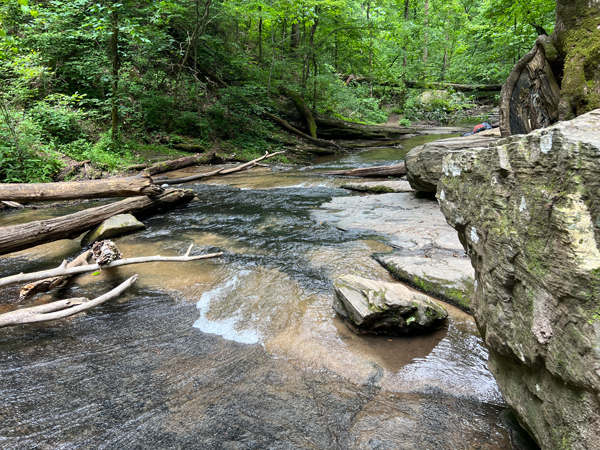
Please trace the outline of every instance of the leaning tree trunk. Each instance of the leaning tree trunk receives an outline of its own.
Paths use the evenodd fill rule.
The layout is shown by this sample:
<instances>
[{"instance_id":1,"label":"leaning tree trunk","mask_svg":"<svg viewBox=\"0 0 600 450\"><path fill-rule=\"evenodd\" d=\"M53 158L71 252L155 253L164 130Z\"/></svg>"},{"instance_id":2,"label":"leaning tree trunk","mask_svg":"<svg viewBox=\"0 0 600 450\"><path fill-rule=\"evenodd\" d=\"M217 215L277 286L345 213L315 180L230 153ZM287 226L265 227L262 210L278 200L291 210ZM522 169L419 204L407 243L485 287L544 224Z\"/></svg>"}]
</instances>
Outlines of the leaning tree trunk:
<instances>
[{"instance_id":1,"label":"leaning tree trunk","mask_svg":"<svg viewBox=\"0 0 600 450\"><path fill-rule=\"evenodd\" d=\"M545 127L559 120L567 120L600 107L600 2L585 0L557 0L555 32L550 36L539 36L533 50L524 56L512 70L501 92L500 125L502 136L526 133L534 129Z\"/></svg>"}]
</instances>

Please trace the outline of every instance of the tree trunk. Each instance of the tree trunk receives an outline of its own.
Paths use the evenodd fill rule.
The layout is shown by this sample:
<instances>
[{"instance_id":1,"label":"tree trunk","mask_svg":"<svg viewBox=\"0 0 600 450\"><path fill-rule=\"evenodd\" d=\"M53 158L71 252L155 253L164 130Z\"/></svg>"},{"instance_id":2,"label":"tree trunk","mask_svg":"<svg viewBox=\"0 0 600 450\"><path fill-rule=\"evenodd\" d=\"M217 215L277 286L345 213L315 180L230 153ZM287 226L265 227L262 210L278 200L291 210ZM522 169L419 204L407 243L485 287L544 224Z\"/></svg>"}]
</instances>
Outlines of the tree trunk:
<instances>
[{"instance_id":1,"label":"tree trunk","mask_svg":"<svg viewBox=\"0 0 600 450\"><path fill-rule=\"evenodd\" d=\"M111 14L112 33L110 41L110 46L112 61L112 83L111 104L112 134L111 136L114 144L118 141L119 114L118 116L118 84L119 78L120 60L118 50L119 27L118 12L114 9Z\"/></svg>"},{"instance_id":2,"label":"tree trunk","mask_svg":"<svg viewBox=\"0 0 600 450\"><path fill-rule=\"evenodd\" d=\"M296 20L297 21L293 22L291 26L290 45L291 52L294 53L299 48L300 44L300 25L298 21Z\"/></svg>"},{"instance_id":3,"label":"tree trunk","mask_svg":"<svg viewBox=\"0 0 600 450\"><path fill-rule=\"evenodd\" d=\"M193 191L168 189L162 194L150 197L136 197L117 202L88 209L72 214L56 218L0 228L0 255L14 252L61 239L70 239L78 236L83 232L111 217L118 214L131 213L142 213L165 207L170 208L181 204L190 202L194 197Z\"/></svg>"},{"instance_id":4,"label":"tree trunk","mask_svg":"<svg viewBox=\"0 0 600 450\"><path fill-rule=\"evenodd\" d=\"M288 89L283 86L279 89L282 94L291 98L296 108L305 120L309 130L310 135L314 138L317 138L317 125L315 121L314 117L308 105L301 95L295 91Z\"/></svg>"},{"instance_id":5,"label":"tree trunk","mask_svg":"<svg viewBox=\"0 0 600 450\"><path fill-rule=\"evenodd\" d=\"M517 62L510 74L501 95L500 120L501 133L505 137L514 134L526 133L534 129L547 126L559 120L567 120L600 107L600 2L590 2L586 0L558 0L556 10L556 23L554 33L550 36L539 36L533 49Z\"/></svg>"},{"instance_id":6,"label":"tree trunk","mask_svg":"<svg viewBox=\"0 0 600 450\"><path fill-rule=\"evenodd\" d=\"M328 141L310 136L297 129L291 125L286 121L276 116L265 111L263 111L263 115L279 124L282 127L288 131L309 140L319 146L326 147L332 147L341 148L340 146L333 142Z\"/></svg>"},{"instance_id":7,"label":"tree trunk","mask_svg":"<svg viewBox=\"0 0 600 450\"><path fill-rule=\"evenodd\" d=\"M0 200L23 202L32 202L66 200L120 197L130 197L144 195L156 195L164 192L161 187L153 183L150 176L134 176L136 177L105 179L77 182L45 183L17 184L0 184Z\"/></svg>"}]
</instances>

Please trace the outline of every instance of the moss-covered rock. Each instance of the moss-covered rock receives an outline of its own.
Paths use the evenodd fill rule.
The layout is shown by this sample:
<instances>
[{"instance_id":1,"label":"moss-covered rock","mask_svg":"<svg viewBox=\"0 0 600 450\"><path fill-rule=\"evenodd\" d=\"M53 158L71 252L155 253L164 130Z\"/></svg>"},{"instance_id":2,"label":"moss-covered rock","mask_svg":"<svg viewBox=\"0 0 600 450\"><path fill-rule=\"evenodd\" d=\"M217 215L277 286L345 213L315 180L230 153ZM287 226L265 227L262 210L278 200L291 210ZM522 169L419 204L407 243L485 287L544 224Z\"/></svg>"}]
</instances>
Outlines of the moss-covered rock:
<instances>
[{"instance_id":1,"label":"moss-covered rock","mask_svg":"<svg viewBox=\"0 0 600 450\"><path fill-rule=\"evenodd\" d=\"M482 336L490 350L490 367L506 400L514 409L520 421L544 449L600 449L600 222L600 109L527 135L517 135L499 141L487 149L450 154L443 161L443 175L438 186L437 196L447 220L457 231L475 269L475 290L470 306Z\"/></svg>"},{"instance_id":2,"label":"moss-covered rock","mask_svg":"<svg viewBox=\"0 0 600 450\"><path fill-rule=\"evenodd\" d=\"M334 293L333 309L344 318L354 331L367 333L397 335L417 334L437 329L448 316L446 309L428 296L415 292L400 284L369 280L353 275L345 275L334 280Z\"/></svg>"},{"instance_id":3,"label":"moss-covered rock","mask_svg":"<svg viewBox=\"0 0 600 450\"><path fill-rule=\"evenodd\" d=\"M98 241L111 238L117 236L126 234L146 228L144 224L136 219L132 214L120 214L107 219L87 233L83 238L81 242L81 247L86 247Z\"/></svg>"}]
</instances>

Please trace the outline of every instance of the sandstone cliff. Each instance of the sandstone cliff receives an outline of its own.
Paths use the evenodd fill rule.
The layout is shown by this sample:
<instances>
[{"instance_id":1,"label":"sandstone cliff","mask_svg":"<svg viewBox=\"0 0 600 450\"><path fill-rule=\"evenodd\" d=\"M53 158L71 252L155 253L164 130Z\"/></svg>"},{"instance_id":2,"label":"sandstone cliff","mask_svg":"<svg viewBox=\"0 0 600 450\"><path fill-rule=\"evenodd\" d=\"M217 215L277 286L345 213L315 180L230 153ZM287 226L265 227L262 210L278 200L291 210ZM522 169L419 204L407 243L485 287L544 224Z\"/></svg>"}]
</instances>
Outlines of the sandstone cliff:
<instances>
[{"instance_id":1,"label":"sandstone cliff","mask_svg":"<svg viewBox=\"0 0 600 450\"><path fill-rule=\"evenodd\" d=\"M525 135L518 135L498 141L487 148L451 153L444 157L442 177L438 186L437 196L448 221L457 231L476 271L476 285L471 307L481 333L490 350L490 367L506 400L515 410L520 420L544 449L600 449L600 109L571 120Z\"/></svg>"}]
</instances>

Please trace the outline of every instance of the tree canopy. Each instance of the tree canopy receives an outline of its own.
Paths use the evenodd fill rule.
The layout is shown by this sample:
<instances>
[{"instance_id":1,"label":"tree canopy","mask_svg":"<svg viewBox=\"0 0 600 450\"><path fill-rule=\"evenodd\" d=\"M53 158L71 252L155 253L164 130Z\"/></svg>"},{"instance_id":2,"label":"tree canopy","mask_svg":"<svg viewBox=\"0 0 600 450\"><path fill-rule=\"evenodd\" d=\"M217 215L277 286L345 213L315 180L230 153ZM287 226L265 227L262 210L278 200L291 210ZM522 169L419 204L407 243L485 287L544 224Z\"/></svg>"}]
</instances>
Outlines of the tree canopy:
<instances>
[{"instance_id":1,"label":"tree canopy","mask_svg":"<svg viewBox=\"0 0 600 450\"><path fill-rule=\"evenodd\" d=\"M3 125L0 129L0 152L11 161L37 145L82 158L100 144L105 151L124 151L123 135L143 140L158 134L189 136L203 142L218 140L256 152L264 150L266 136L272 125L258 118L260 110L278 108L279 85L301 93L313 110L359 121L377 123L385 121L390 107L402 112L411 96L402 81L470 83L503 83L516 61L531 48L540 32L553 32L555 2L547 0L372 0L138 0L101 1L77 0L1 0L0 5L0 91ZM19 148L17 135L32 140ZM5 171L0 173L0 179L10 179Z\"/></svg>"}]
</instances>

